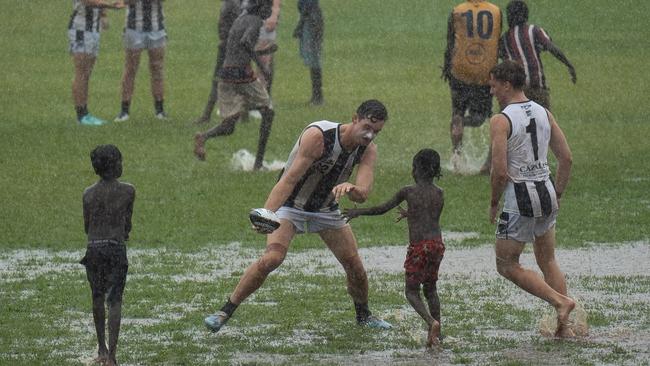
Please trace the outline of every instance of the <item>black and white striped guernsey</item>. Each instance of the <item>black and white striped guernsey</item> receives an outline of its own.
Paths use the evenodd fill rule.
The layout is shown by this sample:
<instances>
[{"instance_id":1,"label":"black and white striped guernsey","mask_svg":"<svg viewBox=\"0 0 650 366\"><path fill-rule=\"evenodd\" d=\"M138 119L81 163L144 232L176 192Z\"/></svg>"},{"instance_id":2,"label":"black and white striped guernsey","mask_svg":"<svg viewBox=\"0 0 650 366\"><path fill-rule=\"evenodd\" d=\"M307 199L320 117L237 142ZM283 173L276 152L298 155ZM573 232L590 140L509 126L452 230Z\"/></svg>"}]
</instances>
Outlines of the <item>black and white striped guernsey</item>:
<instances>
[{"instance_id":1,"label":"black and white striped guernsey","mask_svg":"<svg viewBox=\"0 0 650 366\"><path fill-rule=\"evenodd\" d=\"M68 26L68 30L75 30L83 32L93 32L100 33L100 19L101 9L96 7L84 6L81 0L73 0L73 11Z\"/></svg>"},{"instance_id":2,"label":"black and white striped guernsey","mask_svg":"<svg viewBox=\"0 0 650 366\"><path fill-rule=\"evenodd\" d=\"M354 167L358 164L367 146L360 146L352 151L347 151L341 146L340 137L340 128L341 124L328 121L320 121L309 124L303 131L312 128L317 128L322 131L324 140L324 147L322 156L312 164L304 175L300 178L293 191L283 206L291 207L310 212L326 212L338 209L338 205L334 200L332 190L335 186L348 180ZM300 137L291 151L283 173L287 171L293 162L297 153L300 142Z\"/></svg>"},{"instance_id":3,"label":"black and white striped guernsey","mask_svg":"<svg viewBox=\"0 0 650 366\"><path fill-rule=\"evenodd\" d=\"M141 32L152 32L164 30L164 18L162 2L161 0L138 0L128 6L126 14L126 28L129 29Z\"/></svg>"},{"instance_id":4,"label":"black and white striped guernsey","mask_svg":"<svg viewBox=\"0 0 650 366\"><path fill-rule=\"evenodd\" d=\"M558 208L557 198L553 182L551 180L547 157L551 133L551 127L547 109L532 101L509 104L501 113L508 118L510 125L510 134L507 141L507 167L509 180L504 193L504 212L517 213L523 216L532 217L548 216Z\"/></svg>"}]
</instances>

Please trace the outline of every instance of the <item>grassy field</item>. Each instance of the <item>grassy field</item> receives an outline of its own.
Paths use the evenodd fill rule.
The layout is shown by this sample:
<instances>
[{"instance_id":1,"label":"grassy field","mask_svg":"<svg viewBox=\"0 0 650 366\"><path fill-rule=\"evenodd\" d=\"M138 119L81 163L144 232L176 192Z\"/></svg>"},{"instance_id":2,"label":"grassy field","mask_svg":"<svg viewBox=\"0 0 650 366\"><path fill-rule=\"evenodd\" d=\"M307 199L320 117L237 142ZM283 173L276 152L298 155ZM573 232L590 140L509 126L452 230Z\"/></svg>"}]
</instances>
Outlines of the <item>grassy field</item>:
<instances>
[{"instance_id":1,"label":"grassy field","mask_svg":"<svg viewBox=\"0 0 650 366\"><path fill-rule=\"evenodd\" d=\"M571 275L568 284L581 296L590 315L591 337L575 342L556 342L539 336L536 324L546 307L487 270L474 275L444 266L440 286L447 340L439 355L424 355L421 324L402 296L400 268L406 240L406 226L392 224L392 216L358 219L353 225L361 247L368 251L394 248L397 267L383 271L369 265L373 309L399 324L391 333L366 333L354 326L341 271L325 260L312 262L313 272L301 271L301 262L290 263L242 308L228 331L215 337L201 329L201 318L226 298L245 267L262 249L262 238L248 229L247 210L263 204L278 172L250 173L231 169L230 156L239 149L255 150L259 123L240 124L232 137L209 141L207 162L199 162L192 156L192 136L198 129L189 122L200 114L208 95L216 48L217 1L165 2L169 37L166 70L166 107L172 119L163 123L154 118L145 58L138 77L130 122L87 129L76 124L70 89L73 70L67 50L66 29L72 2L33 0L5 2L0 17L4 35L0 40L0 167L0 275L0 364L84 364L94 350L89 294L82 267L77 263L84 245L81 205L81 191L96 180L87 155L96 144L115 143L124 154L124 180L134 184L138 190L130 245L130 275L125 297L123 345L118 356L127 364L250 364L357 363L648 364L650 284L647 268L650 236L650 181L648 103L650 76L644 69L650 54L647 26L636 15L650 12L650 4L625 1L616 6L602 0L583 6L573 2L531 1L531 22L542 25L577 68L578 84L572 85L566 68L546 53L543 58L555 115L566 134L574 154L574 170L558 222L558 243L571 260L561 262ZM438 149L446 162L450 154L449 128L450 104L448 87L439 77L443 57L447 14L456 2L448 1L323 0L326 27L324 62L325 106L309 108L309 75L297 54L297 42L290 36L297 19L295 1L285 1L282 12L273 96L276 115L266 160L285 159L300 130L309 122L322 119L347 122L360 102L373 97L386 102L391 119L378 139L379 155L375 188L368 204L379 203L410 180L411 156L423 146ZM441 182L447 200L441 223L445 233L472 233L448 242L450 257L469 251L492 266L493 227L487 220L489 185L486 177L454 175L446 170ZM123 12L110 12L112 28L102 35L101 52L91 80L89 108L97 116L111 120L119 110L122 64L121 35ZM585 269L578 252L596 256L604 249L639 255L611 256L614 268L575 272L572 267ZM291 250L301 257L324 248L316 236L304 236L295 241ZM508 1L494 1L503 8Z\"/></svg>"}]
</instances>

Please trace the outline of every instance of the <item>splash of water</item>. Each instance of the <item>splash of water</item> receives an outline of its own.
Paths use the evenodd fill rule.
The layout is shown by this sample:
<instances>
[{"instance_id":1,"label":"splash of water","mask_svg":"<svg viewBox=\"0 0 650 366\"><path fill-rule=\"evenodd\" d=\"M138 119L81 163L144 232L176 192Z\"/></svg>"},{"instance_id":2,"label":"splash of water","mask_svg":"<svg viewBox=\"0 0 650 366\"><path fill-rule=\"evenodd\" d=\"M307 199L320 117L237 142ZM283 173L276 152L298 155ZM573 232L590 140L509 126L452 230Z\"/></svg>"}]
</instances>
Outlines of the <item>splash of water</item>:
<instances>
[{"instance_id":1,"label":"splash of water","mask_svg":"<svg viewBox=\"0 0 650 366\"><path fill-rule=\"evenodd\" d=\"M587 321L588 315L581 302L575 299L576 305L574 309L571 313L569 319L571 329L577 337L584 337L588 336L589 330L588 322ZM557 316L554 310L543 314L539 322L539 330L542 335L546 337L554 337L555 331L557 327Z\"/></svg>"},{"instance_id":2,"label":"splash of water","mask_svg":"<svg viewBox=\"0 0 650 366\"><path fill-rule=\"evenodd\" d=\"M462 150L460 155L452 155L449 161L443 167L455 173L465 175L471 175L478 174L486 159L490 142L489 135L489 123L484 123L481 127L473 128L465 128L464 130Z\"/></svg>"},{"instance_id":3,"label":"splash of water","mask_svg":"<svg viewBox=\"0 0 650 366\"><path fill-rule=\"evenodd\" d=\"M231 159L231 165L233 170L252 171L255 161L255 156L246 149L241 149L234 153ZM277 160L271 162L263 161L262 169L268 171L273 171L280 170L285 167L285 162Z\"/></svg>"}]
</instances>

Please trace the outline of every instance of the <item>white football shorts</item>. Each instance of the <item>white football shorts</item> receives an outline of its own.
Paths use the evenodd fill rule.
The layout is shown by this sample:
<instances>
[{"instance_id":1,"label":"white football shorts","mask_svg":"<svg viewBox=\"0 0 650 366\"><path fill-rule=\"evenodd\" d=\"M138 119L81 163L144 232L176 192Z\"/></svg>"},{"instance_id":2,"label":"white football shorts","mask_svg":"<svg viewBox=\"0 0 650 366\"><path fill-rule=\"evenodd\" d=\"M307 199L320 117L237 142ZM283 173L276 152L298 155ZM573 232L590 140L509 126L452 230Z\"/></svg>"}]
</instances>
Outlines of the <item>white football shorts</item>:
<instances>
[{"instance_id":1,"label":"white football shorts","mask_svg":"<svg viewBox=\"0 0 650 366\"><path fill-rule=\"evenodd\" d=\"M79 30L71 29L68 30L69 50L70 54L83 53L92 55L96 57L99 53L100 37L100 33L96 32L91 32Z\"/></svg>"},{"instance_id":2,"label":"white football shorts","mask_svg":"<svg viewBox=\"0 0 650 366\"><path fill-rule=\"evenodd\" d=\"M347 224L345 219L342 216L340 210L338 210L327 212L311 212L283 206L276 213L279 218L289 220L294 226L297 233L315 233L323 230L332 229L339 229Z\"/></svg>"}]
</instances>

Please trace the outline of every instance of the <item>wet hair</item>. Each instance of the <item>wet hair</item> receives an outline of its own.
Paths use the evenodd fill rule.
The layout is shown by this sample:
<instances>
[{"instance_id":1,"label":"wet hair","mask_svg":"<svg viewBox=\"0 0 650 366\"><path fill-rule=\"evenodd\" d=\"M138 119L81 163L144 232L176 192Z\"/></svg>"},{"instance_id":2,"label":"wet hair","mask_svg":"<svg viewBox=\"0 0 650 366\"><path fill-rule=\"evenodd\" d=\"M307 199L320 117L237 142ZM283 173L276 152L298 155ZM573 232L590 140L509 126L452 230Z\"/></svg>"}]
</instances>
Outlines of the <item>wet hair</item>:
<instances>
[{"instance_id":1,"label":"wet hair","mask_svg":"<svg viewBox=\"0 0 650 366\"><path fill-rule=\"evenodd\" d=\"M524 67L519 63L511 60L507 60L495 66L491 69L490 74L497 80L503 82L509 82L514 89L520 90L524 87L526 78Z\"/></svg>"},{"instance_id":2,"label":"wet hair","mask_svg":"<svg viewBox=\"0 0 650 366\"><path fill-rule=\"evenodd\" d=\"M91 162L94 169L95 173L105 179L119 178L122 173L122 166L121 168L122 157L121 153L115 145L108 144L106 145L100 145L93 149L90 155Z\"/></svg>"},{"instance_id":3,"label":"wet hair","mask_svg":"<svg viewBox=\"0 0 650 366\"><path fill-rule=\"evenodd\" d=\"M413 157L413 170L415 175L428 179L438 178L438 179L442 176L441 172L440 159L439 153L432 149L422 149Z\"/></svg>"},{"instance_id":4,"label":"wet hair","mask_svg":"<svg viewBox=\"0 0 650 366\"><path fill-rule=\"evenodd\" d=\"M359 118L365 118L370 119L372 123L379 121L388 121L388 113L386 107L379 101L374 99L363 101L363 103L357 109L356 113Z\"/></svg>"},{"instance_id":5,"label":"wet hair","mask_svg":"<svg viewBox=\"0 0 650 366\"><path fill-rule=\"evenodd\" d=\"M528 20L528 8L526 4L523 0L514 0L509 2L507 6L507 10L508 26L511 28L526 23Z\"/></svg>"}]
</instances>

